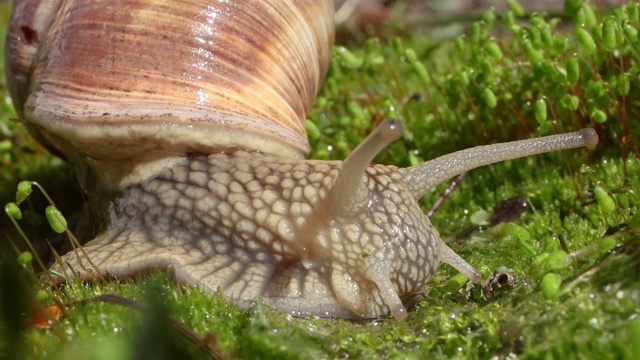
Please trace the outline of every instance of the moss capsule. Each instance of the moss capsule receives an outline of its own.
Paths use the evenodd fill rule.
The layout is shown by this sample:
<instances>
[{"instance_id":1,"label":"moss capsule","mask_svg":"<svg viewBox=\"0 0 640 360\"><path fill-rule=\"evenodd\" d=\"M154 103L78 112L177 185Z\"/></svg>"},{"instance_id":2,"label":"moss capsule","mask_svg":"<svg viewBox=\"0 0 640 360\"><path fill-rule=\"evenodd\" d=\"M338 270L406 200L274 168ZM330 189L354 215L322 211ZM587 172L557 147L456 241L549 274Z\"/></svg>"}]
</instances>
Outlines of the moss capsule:
<instances>
[{"instance_id":1,"label":"moss capsule","mask_svg":"<svg viewBox=\"0 0 640 360\"><path fill-rule=\"evenodd\" d=\"M606 113L599 109L595 109L592 113L591 115L594 121L599 122L597 123L602 123L606 122L607 118L607 117Z\"/></svg>"},{"instance_id":2,"label":"moss capsule","mask_svg":"<svg viewBox=\"0 0 640 360\"><path fill-rule=\"evenodd\" d=\"M547 108L545 100L542 98L540 98L535 102L534 107L534 114L535 118L540 124L544 123L547 118Z\"/></svg>"},{"instance_id":3,"label":"moss capsule","mask_svg":"<svg viewBox=\"0 0 640 360\"><path fill-rule=\"evenodd\" d=\"M543 55L542 52L534 48L534 47L529 39L523 39L521 43L523 51L530 60L535 63L543 59Z\"/></svg>"},{"instance_id":4,"label":"moss capsule","mask_svg":"<svg viewBox=\"0 0 640 360\"><path fill-rule=\"evenodd\" d=\"M18 263L22 266L25 266L31 263L33 259L33 255L30 252L26 251L20 254L17 259Z\"/></svg>"},{"instance_id":5,"label":"moss capsule","mask_svg":"<svg viewBox=\"0 0 640 360\"><path fill-rule=\"evenodd\" d=\"M497 100L495 95L491 89L487 88L485 88L482 93L484 102L488 107L494 109L497 105Z\"/></svg>"},{"instance_id":6,"label":"moss capsule","mask_svg":"<svg viewBox=\"0 0 640 360\"><path fill-rule=\"evenodd\" d=\"M59 210L54 206L51 205L46 208L45 213L47 219L51 227L55 232L60 233L64 233L67 226L66 220Z\"/></svg>"},{"instance_id":7,"label":"moss capsule","mask_svg":"<svg viewBox=\"0 0 640 360\"><path fill-rule=\"evenodd\" d=\"M22 214L20 209L16 203L9 203L5 205L5 212L13 219L18 220L22 219Z\"/></svg>"},{"instance_id":8,"label":"moss capsule","mask_svg":"<svg viewBox=\"0 0 640 360\"><path fill-rule=\"evenodd\" d=\"M603 21L602 28L602 43L606 51L610 51L614 50L617 44L617 38L616 29L617 25L614 17L610 16Z\"/></svg>"},{"instance_id":9,"label":"moss capsule","mask_svg":"<svg viewBox=\"0 0 640 360\"><path fill-rule=\"evenodd\" d=\"M509 8L515 15L519 17L523 17L525 15L525 11L521 4L516 0L507 0L506 2Z\"/></svg>"},{"instance_id":10,"label":"moss capsule","mask_svg":"<svg viewBox=\"0 0 640 360\"><path fill-rule=\"evenodd\" d=\"M627 96L629 92L630 88L630 84L629 75L628 73L623 73L619 75L619 76L617 84L617 89L621 96Z\"/></svg>"},{"instance_id":11,"label":"moss capsule","mask_svg":"<svg viewBox=\"0 0 640 360\"><path fill-rule=\"evenodd\" d=\"M594 190L594 194L597 202L601 209L606 213L612 213L615 209L615 203L612 197L608 194L606 190L600 186L596 186Z\"/></svg>"},{"instance_id":12,"label":"moss capsule","mask_svg":"<svg viewBox=\"0 0 640 360\"><path fill-rule=\"evenodd\" d=\"M567 80L570 84L575 85L578 81L580 74L580 69L578 61L576 57L571 57L567 60L566 67L566 74Z\"/></svg>"},{"instance_id":13,"label":"moss capsule","mask_svg":"<svg viewBox=\"0 0 640 360\"><path fill-rule=\"evenodd\" d=\"M16 198L16 202L19 203L23 202L31 193L32 192L32 188L33 182L29 181L21 181L18 185L17 189Z\"/></svg>"},{"instance_id":14,"label":"moss capsule","mask_svg":"<svg viewBox=\"0 0 640 360\"><path fill-rule=\"evenodd\" d=\"M627 21L626 21L622 24L622 28L623 32L627 38L631 43L635 42L638 36L638 33L636 28Z\"/></svg>"},{"instance_id":15,"label":"moss capsule","mask_svg":"<svg viewBox=\"0 0 640 360\"><path fill-rule=\"evenodd\" d=\"M551 253L547 258L544 265L544 270L555 270L564 268L572 262L567 258L567 253L562 250L558 250Z\"/></svg>"},{"instance_id":16,"label":"moss capsule","mask_svg":"<svg viewBox=\"0 0 640 360\"><path fill-rule=\"evenodd\" d=\"M503 54L499 46L496 42L492 41L489 41L486 46L486 50L489 56L495 60L498 60L502 58Z\"/></svg>"},{"instance_id":17,"label":"moss capsule","mask_svg":"<svg viewBox=\"0 0 640 360\"><path fill-rule=\"evenodd\" d=\"M361 59L359 59L345 47L339 46L335 48L335 54L342 60L346 67L351 69L355 69L359 68L362 62Z\"/></svg>"},{"instance_id":18,"label":"moss capsule","mask_svg":"<svg viewBox=\"0 0 640 360\"><path fill-rule=\"evenodd\" d=\"M559 296L559 291L562 283L562 279L560 275L553 273L546 273L542 279L540 284L540 288L543 295L546 299L553 300L557 299Z\"/></svg>"},{"instance_id":19,"label":"moss capsule","mask_svg":"<svg viewBox=\"0 0 640 360\"><path fill-rule=\"evenodd\" d=\"M581 45L583 49L587 54L591 54L595 52L596 48L596 46L595 42L590 34L586 30L582 28L578 28L576 31L576 37Z\"/></svg>"}]
</instances>

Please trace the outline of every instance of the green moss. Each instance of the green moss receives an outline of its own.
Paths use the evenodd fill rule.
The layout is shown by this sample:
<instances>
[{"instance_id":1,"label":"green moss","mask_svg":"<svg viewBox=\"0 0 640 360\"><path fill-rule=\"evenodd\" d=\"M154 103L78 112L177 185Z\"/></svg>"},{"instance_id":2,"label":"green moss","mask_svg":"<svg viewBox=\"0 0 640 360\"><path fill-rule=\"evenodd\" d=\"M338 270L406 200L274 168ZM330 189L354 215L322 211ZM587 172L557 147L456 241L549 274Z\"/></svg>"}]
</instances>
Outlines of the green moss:
<instances>
[{"instance_id":1,"label":"green moss","mask_svg":"<svg viewBox=\"0 0 640 360\"><path fill-rule=\"evenodd\" d=\"M470 172L431 218L443 237L466 260L482 271L485 278L501 265L513 270L514 285L497 291L490 303L481 297L480 287L467 287L454 270L444 264L425 290L426 296L402 323L387 317L372 322L353 322L339 319L295 318L274 310L258 301L247 313L227 304L222 296L177 286L162 272L133 281L84 284L72 282L55 297L65 303L109 293L150 304L144 311L106 302L77 303L68 307L68 313L47 331L24 325L24 314L33 314L37 287L28 264L19 265L13 252L2 250L0 278L0 355L36 358L81 358L118 359L141 353L167 357L207 358L205 351L170 328L168 317L184 324L202 337L213 333L221 354L241 358L478 358L520 356L534 358L637 358L639 335L638 229L628 227L637 223L640 186L638 98L626 95L639 93L638 4L631 3L600 19L590 6L573 1L566 15L586 26L562 32L558 21L537 13L523 23L510 12L501 16L489 12L466 33L450 40L436 40L402 28L403 39L382 40L370 39L360 47L336 48L327 79L308 120L313 159L343 159L383 117L396 117L405 124L404 137L378 156L376 161L405 167L461 148L593 126L602 138L596 150L574 150L506 162ZM19 179L40 180L66 216L80 213L80 201L68 201L70 169L29 140L22 127L6 120L15 116L6 104L0 123L0 155L4 164L0 180L0 200L11 203ZM486 229L461 242L453 236L471 223L471 215L481 210L490 212L495 203L513 196L527 196L531 210L511 225ZM43 207L35 200L22 208L25 217L36 220L22 223L35 240L48 231ZM447 185L443 184L422 199L427 210ZM604 212L593 193L595 187L607 204ZM11 232L12 241L21 245L21 240ZM606 33L598 27L607 18Z\"/></svg>"}]
</instances>

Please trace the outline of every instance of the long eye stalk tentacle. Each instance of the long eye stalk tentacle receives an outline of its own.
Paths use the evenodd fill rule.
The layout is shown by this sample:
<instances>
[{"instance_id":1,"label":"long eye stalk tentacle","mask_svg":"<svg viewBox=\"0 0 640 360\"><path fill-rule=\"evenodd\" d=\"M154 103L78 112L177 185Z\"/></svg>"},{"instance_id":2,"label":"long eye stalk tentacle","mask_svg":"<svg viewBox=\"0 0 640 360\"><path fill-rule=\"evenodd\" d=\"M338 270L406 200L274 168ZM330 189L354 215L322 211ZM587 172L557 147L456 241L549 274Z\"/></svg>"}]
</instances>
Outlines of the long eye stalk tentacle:
<instances>
[{"instance_id":1,"label":"long eye stalk tentacle","mask_svg":"<svg viewBox=\"0 0 640 360\"><path fill-rule=\"evenodd\" d=\"M476 269L468 263L445 244L442 240L438 240L439 244L439 251L440 261L447 264L451 266L457 270L463 275L468 278L471 282L476 283L482 280L482 274Z\"/></svg>"},{"instance_id":2,"label":"long eye stalk tentacle","mask_svg":"<svg viewBox=\"0 0 640 360\"><path fill-rule=\"evenodd\" d=\"M429 190L440 183L454 176L478 167L498 162L553 151L588 146L595 146L598 142L598 136L595 130L587 128L576 132L490 145L471 148L448 154L416 166L403 169L404 176L403 181L417 200Z\"/></svg>"},{"instance_id":3,"label":"long eye stalk tentacle","mask_svg":"<svg viewBox=\"0 0 640 360\"><path fill-rule=\"evenodd\" d=\"M347 212L351 209L357 209L362 205L359 200L368 201L364 195L366 188L362 180L365 170L376 155L390 143L396 140L402 136L402 127L399 121L392 119L385 119L344 161L341 169L330 191L329 198L332 209L338 213L342 213Z\"/></svg>"}]
</instances>

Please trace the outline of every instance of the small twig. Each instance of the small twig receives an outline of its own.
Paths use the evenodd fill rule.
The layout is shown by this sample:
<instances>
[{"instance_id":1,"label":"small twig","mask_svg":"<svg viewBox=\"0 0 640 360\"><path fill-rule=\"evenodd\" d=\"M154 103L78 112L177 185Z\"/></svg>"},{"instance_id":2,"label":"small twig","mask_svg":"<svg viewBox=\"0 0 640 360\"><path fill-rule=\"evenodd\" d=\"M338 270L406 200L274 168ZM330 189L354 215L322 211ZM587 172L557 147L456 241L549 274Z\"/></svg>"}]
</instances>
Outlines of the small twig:
<instances>
[{"instance_id":1,"label":"small twig","mask_svg":"<svg viewBox=\"0 0 640 360\"><path fill-rule=\"evenodd\" d=\"M454 179L443 192L439 198L436 201L430 210L428 212L426 216L430 218L443 202L449 195L463 178L466 174L466 172L461 174L460 174L454 178Z\"/></svg>"}]
</instances>

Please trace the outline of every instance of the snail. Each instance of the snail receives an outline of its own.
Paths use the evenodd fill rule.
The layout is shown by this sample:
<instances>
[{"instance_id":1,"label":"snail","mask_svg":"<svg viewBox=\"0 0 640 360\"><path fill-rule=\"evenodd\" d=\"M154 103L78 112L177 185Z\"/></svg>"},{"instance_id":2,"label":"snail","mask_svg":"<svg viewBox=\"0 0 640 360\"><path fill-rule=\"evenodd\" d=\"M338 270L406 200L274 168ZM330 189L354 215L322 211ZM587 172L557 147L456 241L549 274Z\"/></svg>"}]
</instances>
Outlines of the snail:
<instances>
[{"instance_id":1,"label":"snail","mask_svg":"<svg viewBox=\"0 0 640 360\"><path fill-rule=\"evenodd\" d=\"M95 238L84 245L82 252L69 252L54 269L91 280L99 272L123 279L155 269L167 269L178 282L224 293L228 301L247 309L258 296L274 307L291 314L370 319L389 313L398 320L407 317L406 300L422 291L441 263L448 263L475 283L482 275L447 246L416 202L431 188L454 175L494 162L556 150L595 145L599 139L593 129L462 150L409 168L369 164L380 150L403 135L399 120L385 120L343 161L304 160L309 147L304 129L305 116L326 72L333 42L333 6L329 0L222 0L212 1L108 0L28 0L15 3L7 38L7 69L9 89L17 112L35 138L73 163L89 196L90 216L96 223Z\"/></svg>"}]
</instances>

